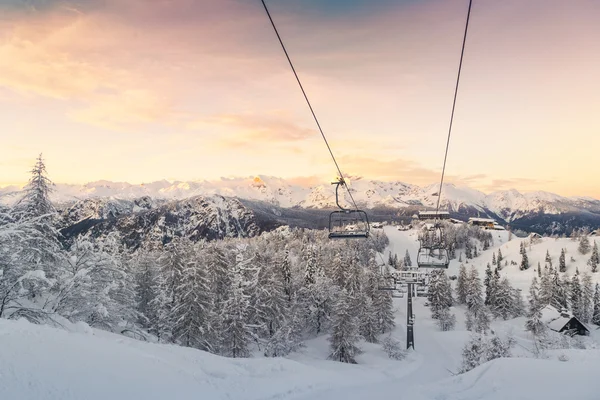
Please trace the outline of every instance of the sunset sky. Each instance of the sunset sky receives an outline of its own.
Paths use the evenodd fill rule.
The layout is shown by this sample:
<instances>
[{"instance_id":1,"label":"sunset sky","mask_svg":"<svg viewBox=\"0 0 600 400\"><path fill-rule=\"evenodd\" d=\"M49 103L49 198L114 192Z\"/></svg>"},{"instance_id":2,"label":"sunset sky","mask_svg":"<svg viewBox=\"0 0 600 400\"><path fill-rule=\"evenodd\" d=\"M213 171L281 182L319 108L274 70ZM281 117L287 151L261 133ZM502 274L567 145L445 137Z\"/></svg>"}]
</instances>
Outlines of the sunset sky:
<instances>
[{"instance_id":1,"label":"sunset sky","mask_svg":"<svg viewBox=\"0 0 600 400\"><path fill-rule=\"evenodd\" d=\"M101 179L139 183L160 180L197 180L263 174L327 184L336 171L259 0L0 0L0 185L24 183L37 154L43 152L51 179L61 183L83 183ZM506 189L553 191L563 195L600 196L600 0L474 0L447 169L448 180L488 192ZM369 178L401 181L422 185L439 181L468 0L268 0L271 11L343 171Z\"/></svg>"}]
</instances>

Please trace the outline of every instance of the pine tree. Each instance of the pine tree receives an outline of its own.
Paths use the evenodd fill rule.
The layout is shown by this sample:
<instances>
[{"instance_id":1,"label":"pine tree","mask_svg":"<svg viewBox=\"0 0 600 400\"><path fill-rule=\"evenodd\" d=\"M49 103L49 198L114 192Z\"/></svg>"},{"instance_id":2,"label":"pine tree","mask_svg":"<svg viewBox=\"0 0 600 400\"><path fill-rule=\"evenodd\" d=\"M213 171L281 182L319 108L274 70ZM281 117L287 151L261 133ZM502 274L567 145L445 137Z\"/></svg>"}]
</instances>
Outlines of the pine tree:
<instances>
[{"instance_id":1,"label":"pine tree","mask_svg":"<svg viewBox=\"0 0 600 400\"><path fill-rule=\"evenodd\" d=\"M552 266L552 261L551 257L549 253L549 250L547 250L545 258L545 263L546 263L550 266Z\"/></svg>"},{"instance_id":2,"label":"pine tree","mask_svg":"<svg viewBox=\"0 0 600 400\"><path fill-rule=\"evenodd\" d=\"M565 279L561 279L559 274L554 268L551 279L552 281L552 294L551 305L559 310L564 309L568 309L569 301L569 292L568 288L569 282Z\"/></svg>"},{"instance_id":3,"label":"pine tree","mask_svg":"<svg viewBox=\"0 0 600 400\"><path fill-rule=\"evenodd\" d=\"M476 332L472 334L471 338L468 343L466 343L462 353L462 365L459 373L467 372L475 368L480 365L486 361L485 357L487 349L483 334Z\"/></svg>"},{"instance_id":4,"label":"pine tree","mask_svg":"<svg viewBox=\"0 0 600 400\"><path fill-rule=\"evenodd\" d=\"M467 304L468 284L468 277L466 268L462 263L460 266L458 279L457 280L457 302L460 304Z\"/></svg>"},{"instance_id":5,"label":"pine tree","mask_svg":"<svg viewBox=\"0 0 600 400\"><path fill-rule=\"evenodd\" d=\"M284 291L289 303L292 299L292 280L291 263L289 257L289 250L287 244L284 253L284 257L281 263L281 271Z\"/></svg>"},{"instance_id":6,"label":"pine tree","mask_svg":"<svg viewBox=\"0 0 600 400\"><path fill-rule=\"evenodd\" d=\"M572 278L570 287L571 291L570 302L571 300L571 308L573 315L582 320L582 290L578 274L574 274Z\"/></svg>"},{"instance_id":7,"label":"pine tree","mask_svg":"<svg viewBox=\"0 0 600 400\"><path fill-rule=\"evenodd\" d=\"M596 241L594 241L592 249L592 254L589 261L589 265L591 266L591 270L593 273L597 272L598 268L598 264L600 264L600 258Z\"/></svg>"},{"instance_id":8,"label":"pine tree","mask_svg":"<svg viewBox=\"0 0 600 400\"><path fill-rule=\"evenodd\" d=\"M250 357L249 340L251 336L251 331L247 324L249 304L249 296L244 291L244 278L238 261L238 265L231 269L231 286L229 290L230 294L224 305L222 319L222 323L223 329L220 333L222 343L221 343L223 355L235 358Z\"/></svg>"},{"instance_id":9,"label":"pine tree","mask_svg":"<svg viewBox=\"0 0 600 400\"><path fill-rule=\"evenodd\" d=\"M371 298L367 296L363 295L360 304L359 302L360 310L360 334L367 342L372 343L377 343L378 341L377 337L380 332L378 330L378 326L377 313L374 306Z\"/></svg>"},{"instance_id":10,"label":"pine tree","mask_svg":"<svg viewBox=\"0 0 600 400\"><path fill-rule=\"evenodd\" d=\"M529 331L536 337L544 335L545 331L545 325L542 321L542 313L541 311L543 307L539 297L539 293L540 289L538 285L537 278L533 277L531 285L529 291L530 296L529 299L529 307L527 315L526 328Z\"/></svg>"},{"instance_id":11,"label":"pine tree","mask_svg":"<svg viewBox=\"0 0 600 400\"><path fill-rule=\"evenodd\" d=\"M376 290L374 293L373 302L373 309L376 317L377 325L377 331L382 334L391 331L395 326L395 320L393 312L393 299L389 291Z\"/></svg>"},{"instance_id":12,"label":"pine tree","mask_svg":"<svg viewBox=\"0 0 600 400\"><path fill-rule=\"evenodd\" d=\"M451 306L453 302L450 282L444 270L433 270L431 276L428 291L428 298L433 319L439 319L442 310L447 309Z\"/></svg>"},{"instance_id":13,"label":"pine tree","mask_svg":"<svg viewBox=\"0 0 600 400\"><path fill-rule=\"evenodd\" d=\"M174 299L172 312L173 320L173 339L182 345L212 352L213 337L214 337L211 321L212 304L213 298L210 291L209 280L206 274L206 269L204 265L200 265L190 249L185 249L191 253L184 254L181 281L175 291L181 294Z\"/></svg>"},{"instance_id":14,"label":"pine tree","mask_svg":"<svg viewBox=\"0 0 600 400\"><path fill-rule=\"evenodd\" d=\"M492 265L495 265L493 266L497 265L496 257L496 253L494 251L492 259Z\"/></svg>"},{"instance_id":15,"label":"pine tree","mask_svg":"<svg viewBox=\"0 0 600 400\"><path fill-rule=\"evenodd\" d=\"M502 254L501 249L498 249L497 264L500 270L501 268L501 262L503 261L503 257Z\"/></svg>"},{"instance_id":16,"label":"pine tree","mask_svg":"<svg viewBox=\"0 0 600 400\"><path fill-rule=\"evenodd\" d=\"M355 357L361 352L356 343L359 341L359 332L357 319L353 312L351 298L345 290L341 290L335 303L333 320L332 333L329 339L331 352L328 359L348 363L356 363Z\"/></svg>"},{"instance_id":17,"label":"pine tree","mask_svg":"<svg viewBox=\"0 0 600 400\"><path fill-rule=\"evenodd\" d=\"M525 270L529 269L529 263L528 258L525 247L523 246L522 258L520 266L520 270Z\"/></svg>"},{"instance_id":18,"label":"pine tree","mask_svg":"<svg viewBox=\"0 0 600 400\"><path fill-rule=\"evenodd\" d=\"M559 258L559 272L566 272L566 265L565 256L565 252L564 248L562 249L561 250L561 254Z\"/></svg>"},{"instance_id":19,"label":"pine tree","mask_svg":"<svg viewBox=\"0 0 600 400\"><path fill-rule=\"evenodd\" d=\"M520 253L521 255L525 254L526 250L523 242L520 242Z\"/></svg>"},{"instance_id":20,"label":"pine tree","mask_svg":"<svg viewBox=\"0 0 600 400\"><path fill-rule=\"evenodd\" d=\"M407 267L411 267L412 265L412 261L409 253L407 248L404 259L404 265Z\"/></svg>"},{"instance_id":21,"label":"pine tree","mask_svg":"<svg viewBox=\"0 0 600 400\"><path fill-rule=\"evenodd\" d=\"M595 325L600 325L600 284L596 283L594 292L593 301L593 306L592 323L597 324Z\"/></svg>"},{"instance_id":22,"label":"pine tree","mask_svg":"<svg viewBox=\"0 0 600 400\"><path fill-rule=\"evenodd\" d=\"M160 339L162 331L160 324L160 305L157 301L159 294L159 282L158 269L153 258L151 252L139 255L136 261L136 271L135 288L138 317L138 323L151 333L157 335Z\"/></svg>"},{"instance_id":23,"label":"pine tree","mask_svg":"<svg viewBox=\"0 0 600 400\"><path fill-rule=\"evenodd\" d=\"M496 290L494 303L490 307L492 312L495 317L500 318L507 320L514 313L514 309L512 289L509 282L505 276L500 282Z\"/></svg>"},{"instance_id":24,"label":"pine tree","mask_svg":"<svg viewBox=\"0 0 600 400\"><path fill-rule=\"evenodd\" d=\"M32 176L24 189L24 195L19 201L15 207L17 213L22 214L28 218L32 218L39 217L50 214L55 214L56 211L50 200L50 194L54 185L51 180L47 177L47 173L45 163L40 153L33 168L30 172Z\"/></svg>"},{"instance_id":25,"label":"pine tree","mask_svg":"<svg viewBox=\"0 0 600 400\"><path fill-rule=\"evenodd\" d=\"M593 311L593 302L594 290L591 275L587 272L583 274L581 287L582 291L581 310L581 314L582 322L587 323L591 322Z\"/></svg>"},{"instance_id":26,"label":"pine tree","mask_svg":"<svg viewBox=\"0 0 600 400\"><path fill-rule=\"evenodd\" d=\"M584 255L590 252L590 242L588 237L587 234L582 234L580 238L578 249L579 253L583 255Z\"/></svg>"},{"instance_id":27,"label":"pine tree","mask_svg":"<svg viewBox=\"0 0 600 400\"><path fill-rule=\"evenodd\" d=\"M492 292L491 283L492 285L493 273L490 264L488 263L486 268L484 281L485 295L485 299L484 303L485 305L489 305L492 298L493 297Z\"/></svg>"}]
</instances>

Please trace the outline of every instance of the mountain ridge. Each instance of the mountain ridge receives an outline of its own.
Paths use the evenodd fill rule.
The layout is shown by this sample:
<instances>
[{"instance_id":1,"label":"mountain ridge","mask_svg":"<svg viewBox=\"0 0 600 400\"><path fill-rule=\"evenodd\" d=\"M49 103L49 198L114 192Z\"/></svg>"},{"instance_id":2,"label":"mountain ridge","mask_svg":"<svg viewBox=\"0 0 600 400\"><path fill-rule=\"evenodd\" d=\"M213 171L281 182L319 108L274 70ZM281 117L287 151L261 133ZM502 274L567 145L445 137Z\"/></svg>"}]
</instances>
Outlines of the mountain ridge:
<instances>
[{"instance_id":1,"label":"mountain ridge","mask_svg":"<svg viewBox=\"0 0 600 400\"><path fill-rule=\"evenodd\" d=\"M91 199L109 199L116 204L121 200L142 201L141 208L151 208L151 202L161 203L193 198L199 196L221 196L262 202L282 208L325 209L335 208L335 187L328 183L308 187L291 183L286 179L270 176L261 175L235 178L223 178L213 181L159 181L137 185L124 182L98 181L82 185L57 184L51 198L58 204L73 204ZM521 192L515 189L496 191L488 194L469 187L446 183L442 188L441 208L455 214L466 216L489 216L507 223L536 224L531 219L545 218L544 227L548 225L548 217L564 225L575 216L580 216L592 225L600 225L600 200L580 196L568 197L545 191ZM435 208L438 198L439 184L432 184L423 187L398 181L382 181L359 178L350 178L347 183L359 207L367 209L383 208L400 210L403 214L419 209ZM17 187L0 188L0 204L9 205L19 197ZM347 191L340 189L340 203L349 207L351 203Z\"/></svg>"}]
</instances>

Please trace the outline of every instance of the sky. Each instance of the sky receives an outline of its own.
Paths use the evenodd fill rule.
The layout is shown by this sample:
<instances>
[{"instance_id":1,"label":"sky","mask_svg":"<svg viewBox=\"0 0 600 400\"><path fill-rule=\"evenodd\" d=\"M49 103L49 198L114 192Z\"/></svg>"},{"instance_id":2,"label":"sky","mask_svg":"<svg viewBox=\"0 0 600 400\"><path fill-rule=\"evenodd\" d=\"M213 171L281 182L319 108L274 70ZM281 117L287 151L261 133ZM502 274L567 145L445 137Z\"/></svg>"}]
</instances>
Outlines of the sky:
<instances>
[{"instance_id":1,"label":"sky","mask_svg":"<svg viewBox=\"0 0 600 400\"><path fill-rule=\"evenodd\" d=\"M0 185L24 183L37 154L43 153L51 180L60 183L84 183L101 179L138 183L162 180L199 180L263 174L312 183L328 183L337 173L259 0L0 0ZM488 192L513 188L523 191L546 190L569 196L600 197L600 77L600 2L596 0L474 0L446 170L448 181ZM270 0L266 1L344 174L425 185L440 179L468 0Z\"/></svg>"}]
</instances>

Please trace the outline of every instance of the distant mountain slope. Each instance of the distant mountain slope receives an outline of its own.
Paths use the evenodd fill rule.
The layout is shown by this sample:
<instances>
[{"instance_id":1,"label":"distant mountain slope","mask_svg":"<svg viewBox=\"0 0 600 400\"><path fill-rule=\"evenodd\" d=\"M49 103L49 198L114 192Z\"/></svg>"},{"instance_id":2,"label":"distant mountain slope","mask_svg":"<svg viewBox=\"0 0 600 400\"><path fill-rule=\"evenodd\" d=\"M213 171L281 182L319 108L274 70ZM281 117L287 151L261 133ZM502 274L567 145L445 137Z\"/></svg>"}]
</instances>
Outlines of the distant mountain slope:
<instances>
[{"instance_id":1,"label":"distant mountain slope","mask_svg":"<svg viewBox=\"0 0 600 400\"><path fill-rule=\"evenodd\" d=\"M83 185L57 185L53 197L56 202L75 207L72 214L73 222L87 217L102 218L119 215L163 205L171 201L192 198L199 196L220 196L264 203L283 209L329 209L335 207L335 195L334 186L326 183L308 188L294 184L280 178L264 176L239 178L226 178L216 181L180 182L159 181L147 184L137 185L126 183L103 181L94 182ZM466 187L445 184L442 191L441 207L458 216L489 216L523 229L530 228L541 233L562 233L574 227L585 226L600 227L600 200L580 197L565 197L546 192L521 193L516 190L499 191L488 194ZM401 215L411 214L420 209L435 207L438 199L439 186L435 184L423 187L400 182L387 182L355 178L348 182L354 198L360 207L371 210L376 209L396 210ZM16 187L0 188L0 204L12 204L18 197ZM349 205L350 201L348 194L342 190L342 203ZM101 203L89 199L104 199Z\"/></svg>"}]
</instances>

